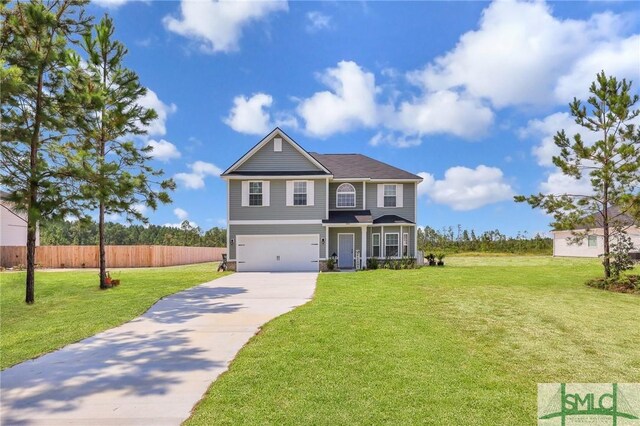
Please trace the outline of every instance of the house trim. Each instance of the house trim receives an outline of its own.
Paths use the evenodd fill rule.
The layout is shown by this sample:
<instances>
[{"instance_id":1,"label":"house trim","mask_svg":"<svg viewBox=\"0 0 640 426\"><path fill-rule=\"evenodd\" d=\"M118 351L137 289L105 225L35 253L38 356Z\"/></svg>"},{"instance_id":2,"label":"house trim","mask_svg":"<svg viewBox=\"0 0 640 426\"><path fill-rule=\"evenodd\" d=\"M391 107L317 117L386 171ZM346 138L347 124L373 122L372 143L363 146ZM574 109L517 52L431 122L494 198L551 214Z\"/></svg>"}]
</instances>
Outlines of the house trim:
<instances>
[{"instance_id":1,"label":"house trim","mask_svg":"<svg viewBox=\"0 0 640 426\"><path fill-rule=\"evenodd\" d=\"M322 219L312 219L310 220L228 220L228 225L301 225L322 224ZM292 235L291 233L286 235Z\"/></svg>"}]
</instances>

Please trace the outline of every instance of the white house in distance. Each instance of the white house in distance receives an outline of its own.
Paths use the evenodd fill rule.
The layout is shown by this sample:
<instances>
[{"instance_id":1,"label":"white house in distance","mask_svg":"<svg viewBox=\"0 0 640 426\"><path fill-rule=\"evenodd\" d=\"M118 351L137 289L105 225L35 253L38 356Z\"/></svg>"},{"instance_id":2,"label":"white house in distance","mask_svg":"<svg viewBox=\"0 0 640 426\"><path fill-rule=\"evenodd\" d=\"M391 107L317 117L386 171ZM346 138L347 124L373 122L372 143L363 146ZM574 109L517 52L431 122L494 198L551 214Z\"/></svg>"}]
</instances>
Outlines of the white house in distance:
<instances>
[{"instance_id":1,"label":"white house in distance","mask_svg":"<svg viewBox=\"0 0 640 426\"><path fill-rule=\"evenodd\" d=\"M5 199L6 193L0 192L0 247L17 246L26 246L27 242L27 226L26 213L18 212L13 209L13 204ZM36 235L36 244L39 245L39 232Z\"/></svg>"},{"instance_id":2,"label":"white house in distance","mask_svg":"<svg viewBox=\"0 0 640 426\"><path fill-rule=\"evenodd\" d=\"M604 250L604 242L602 222L602 216L598 213L595 217L595 224L590 227L586 226L582 226L578 227L574 230L552 231L553 235L553 255L561 257L597 257L603 254ZM609 208L609 214L622 224L627 227L626 231L632 240L634 247L634 251L640 251L640 229L630 216L623 214L616 208ZM583 231L589 229L588 235L586 235L581 244L570 244L568 239L573 237L572 232L577 231Z\"/></svg>"}]
</instances>

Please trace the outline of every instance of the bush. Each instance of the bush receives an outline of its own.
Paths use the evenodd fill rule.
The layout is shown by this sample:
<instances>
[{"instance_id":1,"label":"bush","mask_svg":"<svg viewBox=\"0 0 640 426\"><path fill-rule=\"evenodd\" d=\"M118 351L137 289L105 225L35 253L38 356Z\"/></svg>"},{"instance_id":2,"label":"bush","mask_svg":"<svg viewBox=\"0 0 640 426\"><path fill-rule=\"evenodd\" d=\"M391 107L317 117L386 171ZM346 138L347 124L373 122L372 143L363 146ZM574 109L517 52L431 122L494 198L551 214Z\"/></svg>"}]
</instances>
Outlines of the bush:
<instances>
[{"instance_id":1,"label":"bush","mask_svg":"<svg viewBox=\"0 0 640 426\"><path fill-rule=\"evenodd\" d=\"M586 285L595 288L617 292L630 293L640 293L640 275L625 275L615 278L613 277L608 279L602 278L591 279L586 282Z\"/></svg>"},{"instance_id":2,"label":"bush","mask_svg":"<svg viewBox=\"0 0 640 426\"><path fill-rule=\"evenodd\" d=\"M329 271L333 271L335 268L335 263L336 263L334 259L333 258L329 258L326 262L327 268Z\"/></svg>"},{"instance_id":3,"label":"bush","mask_svg":"<svg viewBox=\"0 0 640 426\"><path fill-rule=\"evenodd\" d=\"M370 258L368 259L367 260L367 269L371 269L373 270L378 269L379 265L378 259L376 258Z\"/></svg>"},{"instance_id":4,"label":"bush","mask_svg":"<svg viewBox=\"0 0 640 426\"><path fill-rule=\"evenodd\" d=\"M428 262L428 265L431 266L435 266L436 264L436 258L434 254L433 253L429 253L425 258Z\"/></svg>"},{"instance_id":5,"label":"bush","mask_svg":"<svg viewBox=\"0 0 640 426\"><path fill-rule=\"evenodd\" d=\"M443 253L439 253L436 255L437 261L437 266L444 266L444 262L443 259L445 258L445 254Z\"/></svg>"}]
</instances>

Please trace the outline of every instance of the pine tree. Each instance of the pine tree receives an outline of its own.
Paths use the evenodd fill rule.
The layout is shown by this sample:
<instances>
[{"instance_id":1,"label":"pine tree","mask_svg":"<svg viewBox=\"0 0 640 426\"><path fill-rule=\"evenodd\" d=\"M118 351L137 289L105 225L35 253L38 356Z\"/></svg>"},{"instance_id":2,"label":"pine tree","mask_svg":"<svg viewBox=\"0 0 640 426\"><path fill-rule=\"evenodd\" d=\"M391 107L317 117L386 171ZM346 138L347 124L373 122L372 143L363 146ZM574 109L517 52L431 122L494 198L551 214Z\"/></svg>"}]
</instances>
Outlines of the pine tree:
<instances>
[{"instance_id":1,"label":"pine tree","mask_svg":"<svg viewBox=\"0 0 640 426\"><path fill-rule=\"evenodd\" d=\"M76 174L81 178L80 192L85 199L92 200L98 211L100 282L100 288L106 288L105 219L106 214L123 214L130 220L136 219L146 223L147 219L136 207L139 203L156 210L158 203L170 203L169 191L176 187L172 180L153 180L163 175L163 171L149 166L151 147L140 147L131 136L146 134L145 126L158 117L154 110L142 107L138 102L146 93L146 88L141 85L135 72L124 67L123 62L127 50L123 44L113 39L114 28L112 19L106 16L92 29L84 35L81 45L86 54L86 63L75 55L72 74L74 85L71 93L84 108L76 111L75 118L79 133L76 143L77 150L81 153L77 162Z\"/></svg>"},{"instance_id":2,"label":"pine tree","mask_svg":"<svg viewBox=\"0 0 640 426\"><path fill-rule=\"evenodd\" d=\"M576 122L588 132L596 133L599 138L593 145L586 144L581 134L575 134L571 140L562 129L553 138L561 153L553 158L554 164L566 175L575 179L588 178L592 187L590 193L541 194L515 197L516 202L526 202L534 208L540 208L553 215L555 229L575 229L577 225L597 226L603 228L604 250L603 259L604 275L607 279L612 276L611 259L612 238L623 237L624 229L621 219L623 215L634 216L637 222L640 202L640 131L631 121L640 115L640 110L633 108L639 99L638 95L631 95L631 82L619 81L614 77L605 75L604 70L591 85L587 105L575 98L570 104L570 111ZM573 242L581 242L589 230L574 233Z\"/></svg>"},{"instance_id":3,"label":"pine tree","mask_svg":"<svg viewBox=\"0 0 640 426\"><path fill-rule=\"evenodd\" d=\"M70 128L66 110L74 107L67 98L65 88L69 62L68 42L84 31L90 20L84 16L82 7L87 1L69 0L35 1L37 0L13 2L10 8L4 0L0 5L0 61L2 89L1 93L1 112L2 130L0 138L0 184L9 191L7 197L18 209L27 213L27 237L26 304L35 303L35 253L38 222L72 213L80 215L77 203L81 201L71 186L68 157L72 153L64 147Z\"/></svg>"}]
</instances>

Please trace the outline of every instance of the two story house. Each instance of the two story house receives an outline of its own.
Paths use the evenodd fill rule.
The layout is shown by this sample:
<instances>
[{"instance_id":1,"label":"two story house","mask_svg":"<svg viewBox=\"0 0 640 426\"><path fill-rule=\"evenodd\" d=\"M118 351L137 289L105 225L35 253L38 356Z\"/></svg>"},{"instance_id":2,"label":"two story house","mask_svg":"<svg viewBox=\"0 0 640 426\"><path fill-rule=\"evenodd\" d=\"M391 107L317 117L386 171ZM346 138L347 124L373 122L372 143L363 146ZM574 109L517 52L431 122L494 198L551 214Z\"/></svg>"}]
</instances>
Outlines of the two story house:
<instances>
[{"instance_id":1,"label":"two story house","mask_svg":"<svg viewBox=\"0 0 640 426\"><path fill-rule=\"evenodd\" d=\"M227 183L228 224L227 231L229 268L239 271L311 271L326 270L326 261L331 258L336 259L338 269L358 269L366 267L368 257L387 258L416 257L417 249L416 229L417 185L423 179L416 175L360 154L320 154L306 151L280 129L276 128L224 172L221 176Z\"/></svg>"}]
</instances>

